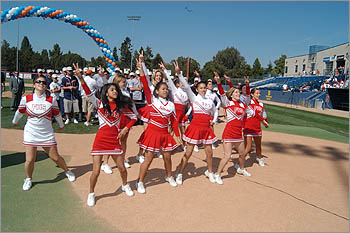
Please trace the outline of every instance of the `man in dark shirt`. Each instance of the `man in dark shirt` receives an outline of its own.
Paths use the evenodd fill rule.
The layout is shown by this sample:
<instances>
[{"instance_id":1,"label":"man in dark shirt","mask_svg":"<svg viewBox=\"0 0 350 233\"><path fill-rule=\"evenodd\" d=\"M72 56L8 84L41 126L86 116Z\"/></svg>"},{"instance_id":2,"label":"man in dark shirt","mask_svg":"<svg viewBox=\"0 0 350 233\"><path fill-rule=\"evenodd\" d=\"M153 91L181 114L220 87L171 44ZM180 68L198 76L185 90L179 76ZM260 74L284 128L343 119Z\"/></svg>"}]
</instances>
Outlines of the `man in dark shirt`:
<instances>
[{"instance_id":1,"label":"man in dark shirt","mask_svg":"<svg viewBox=\"0 0 350 233\"><path fill-rule=\"evenodd\" d=\"M77 112L78 114L79 112L79 108L77 96L79 94L77 93L79 85L78 80L74 75L73 77L73 72L72 67L67 67L66 71L67 75L66 76L62 78L62 82L61 84L63 91L64 89L64 110L66 115L66 119L65 124L67 124L71 121L69 116L73 107L73 116L71 120L75 123L77 124L78 122L75 117Z\"/></svg>"}]
</instances>

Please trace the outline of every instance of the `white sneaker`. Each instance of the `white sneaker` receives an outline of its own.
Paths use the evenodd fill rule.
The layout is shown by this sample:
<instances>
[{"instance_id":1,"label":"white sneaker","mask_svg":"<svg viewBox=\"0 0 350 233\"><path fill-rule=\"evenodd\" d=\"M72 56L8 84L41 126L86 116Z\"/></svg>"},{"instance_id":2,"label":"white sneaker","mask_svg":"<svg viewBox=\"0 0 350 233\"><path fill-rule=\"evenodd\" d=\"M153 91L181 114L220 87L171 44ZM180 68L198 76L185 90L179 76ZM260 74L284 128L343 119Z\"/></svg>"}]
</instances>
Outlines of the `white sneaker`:
<instances>
[{"instance_id":1,"label":"white sneaker","mask_svg":"<svg viewBox=\"0 0 350 233\"><path fill-rule=\"evenodd\" d=\"M30 178L26 178L25 180L24 178L23 190L25 191L29 190L32 186L32 179Z\"/></svg>"},{"instance_id":2,"label":"white sneaker","mask_svg":"<svg viewBox=\"0 0 350 233\"><path fill-rule=\"evenodd\" d=\"M143 163L145 159L146 158L142 155L136 155L136 161L137 159L139 163Z\"/></svg>"},{"instance_id":3,"label":"white sneaker","mask_svg":"<svg viewBox=\"0 0 350 233\"><path fill-rule=\"evenodd\" d=\"M177 184L172 176L170 177L165 177L165 179L168 183L169 181L169 183L172 187L176 187L177 185Z\"/></svg>"},{"instance_id":4,"label":"white sneaker","mask_svg":"<svg viewBox=\"0 0 350 233\"><path fill-rule=\"evenodd\" d=\"M87 205L90 206L91 206L91 207L95 205L95 193L90 193L88 194Z\"/></svg>"},{"instance_id":5,"label":"white sneaker","mask_svg":"<svg viewBox=\"0 0 350 233\"><path fill-rule=\"evenodd\" d=\"M242 169L238 168L237 171L237 173L242 175L250 177L251 175L249 172L248 173L246 169Z\"/></svg>"},{"instance_id":6,"label":"white sneaker","mask_svg":"<svg viewBox=\"0 0 350 233\"><path fill-rule=\"evenodd\" d=\"M91 125L91 123L89 122L84 122L84 123L87 127Z\"/></svg>"},{"instance_id":7,"label":"white sneaker","mask_svg":"<svg viewBox=\"0 0 350 233\"><path fill-rule=\"evenodd\" d=\"M123 184L121 188L123 192L124 190L126 194L128 196L133 196L134 194L134 193L131 188L129 184L126 184L124 187Z\"/></svg>"},{"instance_id":8,"label":"white sneaker","mask_svg":"<svg viewBox=\"0 0 350 233\"><path fill-rule=\"evenodd\" d=\"M143 182L138 182L137 181L136 186L138 193L144 194L146 192Z\"/></svg>"},{"instance_id":9,"label":"white sneaker","mask_svg":"<svg viewBox=\"0 0 350 233\"><path fill-rule=\"evenodd\" d=\"M132 166L125 160L124 159L124 164L125 168L130 168Z\"/></svg>"},{"instance_id":10,"label":"white sneaker","mask_svg":"<svg viewBox=\"0 0 350 233\"><path fill-rule=\"evenodd\" d=\"M236 169L240 168L239 163L236 163L234 166L235 170Z\"/></svg>"},{"instance_id":11,"label":"white sneaker","mask_svg":"<svg viewBox=\"0 0 350 233\"><path fill-rule=\"evenodd\" d=\"M105 172L107 174L112 174L113 172L111 168L108 164L102 164L101 166L101 170Z\"/></svg>"},{"instance_id":12,"label":"white sneaker","mask_svg":"<svg viewBox=\"0 0 350 233\"><path fill-rule=\"evenodd\" d=\"M163 158L163 156L160 152L156 152L154 155L154 157L159 158Z\"/></svg>"},{"instance_id":13,"label":"white sneaker","mask_svg":"<svg viewBox=\"0 0 350 233\"><path fill-rule=\"evenodd\" d=\"M264 160L265 159L261 158L262 159L256 158L257 161L260 167L261 165L262 167L266 165L264 165Z\"/></svg>"},{"instance_id":14,"label":"white sneaker","mask_svg":"<svg viewBox=\"0 0 350 233\"><path fill-rule=\"evenodd\" d=\"M65 174L70 182L72 182L76 180L75 174L71 171L69 169L66 173L65 171Z\"/></svg>"},{"instance_id":15,"label":"white sneaker","mask_svg":"<svg viewBox=\"0 0 350 233\"><path fill-rule=\"evenodd\" d=\"M69 124L70 120L68 119L66 119L65 123L66 125Z\"/></svg>"},{"instance_id":16,"label":"white sneaker","mask_svg":"<svg viewBox=\"0 0 350 233\"><path fill-rule=\"evenodd\" d=\"M209 170L206 170L205 173L205 175L209 178L210 182L215 183L216 181L213 173L211 171L211 173L207 171Z\"/></svg>"},{"instance_id":17,"label":"white sneaker","mask_svg":"<svg viewBox=\"0 0 350 233\"><path fill-rule=\"evenodd\" d=\"M74 117L73 122L73 123L78 124L78 122Z\"/></svg>"},{"instance_id":18,"label":"white sneaker","mask_svg":"<svg viewBox=\"0 0 350 233\"><path fill-rule=\"evenodd\" d=\"M183 183L183 175L181 174L177 174L176 178L176 182L179 186L180 185Z\"/></svg>"},{"instance_id":19,"label":"white sneaker","mask_svg":"<svg viewBox=\"0 0 350 233\"><path fill-rule=\"evenodd\" d=\"M223 184L223 182L221 178L221 175L220 174L216 174L214 175L215 179L216 183L217 183L221 185Z\"/></svg>"},{"instance_id":20,"label":"white sneaker","mask_svg":"<svg viewBox=\"0 0 350 233\"><path fill-rule=\"evenodd\" d=\"M195 145L194 148L194 152L199 152L199 149L197 145Z\"/></svg>"}]
</instances>

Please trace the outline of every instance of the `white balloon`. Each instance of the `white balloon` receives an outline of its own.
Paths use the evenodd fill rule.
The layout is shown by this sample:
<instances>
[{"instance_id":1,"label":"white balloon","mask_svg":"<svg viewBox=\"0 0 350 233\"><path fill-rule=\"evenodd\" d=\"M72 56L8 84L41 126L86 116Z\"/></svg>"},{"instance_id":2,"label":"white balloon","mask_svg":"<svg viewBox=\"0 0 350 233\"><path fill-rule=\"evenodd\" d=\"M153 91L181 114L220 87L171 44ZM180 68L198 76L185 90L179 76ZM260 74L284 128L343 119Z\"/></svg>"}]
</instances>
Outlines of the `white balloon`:
<instances>
[{"instance_id":1,"label":"white balloon","mask_svg":"<svg viewBox=\"0 0 350 233\"><path fill-rule=\"evenodd\" d=\"M103 51L103 47L99 47L101 51L102 49Z\"/></svg>"},{"instance_id":2,"label":"white balloon","mask_svg":"<svg viewBox=\"0 0 350 233\"><path fill-rule=\"evenodd\" d=\"M108 50L105 48L103 48L103 51L106 52Z\"/></svg>"},{"instance_id":3,"label":"white balloon","mask_svg":"<svg viewBox=\"0 0 350 233\"><path fill-rule=\"evenodd\" d=\"M112 52L109 50L107 50L107 53L110 54Z\"/></svg>"},{"instance_id":4,"label":"white balloon","mask_svg":"<svg viewBox=\"0 0 350 233\"><path fill-rule=\"evenodd\" d=\"M8 14L6 17L8 19L12 18L10 17L12 16Z\"/></svg>"}]
</instances>

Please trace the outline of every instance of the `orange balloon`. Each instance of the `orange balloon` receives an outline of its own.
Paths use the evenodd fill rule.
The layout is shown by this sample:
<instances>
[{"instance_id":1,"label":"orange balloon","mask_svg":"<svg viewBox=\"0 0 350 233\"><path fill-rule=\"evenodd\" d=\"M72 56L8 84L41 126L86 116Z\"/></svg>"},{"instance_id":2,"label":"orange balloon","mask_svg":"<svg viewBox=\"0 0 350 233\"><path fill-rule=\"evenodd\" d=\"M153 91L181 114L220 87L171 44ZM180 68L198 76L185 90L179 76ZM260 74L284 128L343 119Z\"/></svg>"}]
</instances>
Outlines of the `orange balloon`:
<instances>
[{"instance_id":1,"label":"orange balloon","mask_svg":"<svg viewBox=\"0 0 350 233\"><path fill-rule=\"evenodd\" d=\"M112 64L115 68L116 65L115 62L112 62Z\"/></svg>"}]
</instances>

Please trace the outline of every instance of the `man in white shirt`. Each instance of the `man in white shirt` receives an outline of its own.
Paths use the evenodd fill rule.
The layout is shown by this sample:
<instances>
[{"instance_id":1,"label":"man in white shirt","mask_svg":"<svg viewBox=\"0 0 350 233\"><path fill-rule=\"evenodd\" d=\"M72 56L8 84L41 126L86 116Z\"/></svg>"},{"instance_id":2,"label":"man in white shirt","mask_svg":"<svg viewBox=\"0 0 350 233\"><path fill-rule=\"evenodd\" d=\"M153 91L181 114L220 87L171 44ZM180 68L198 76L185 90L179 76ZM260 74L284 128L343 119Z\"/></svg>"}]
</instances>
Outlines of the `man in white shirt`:
<instances>
[{"instance_id":1,"label":"man in white shirt","mask_svg":"<svg viewBox=\"0 0 350 233\"><path fill-rule=\"evenodd\" d=\"M95 108L89 97L86 94L83 88L81 88L82 102L82 110L84 114L85 112L86 117L86 121L84 124L87 126L91 125L90 121L92 113L93 112L95 111ZM89 69L88 69L85 71L84 80L86 84L89 88L92 94L93 93L94 94L95 93L97 88L97 84L95 80L90 76L92 73L93 72Z\"/></svg>"}]
</instances>

